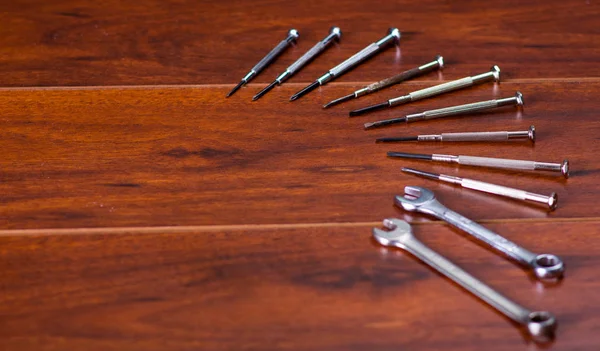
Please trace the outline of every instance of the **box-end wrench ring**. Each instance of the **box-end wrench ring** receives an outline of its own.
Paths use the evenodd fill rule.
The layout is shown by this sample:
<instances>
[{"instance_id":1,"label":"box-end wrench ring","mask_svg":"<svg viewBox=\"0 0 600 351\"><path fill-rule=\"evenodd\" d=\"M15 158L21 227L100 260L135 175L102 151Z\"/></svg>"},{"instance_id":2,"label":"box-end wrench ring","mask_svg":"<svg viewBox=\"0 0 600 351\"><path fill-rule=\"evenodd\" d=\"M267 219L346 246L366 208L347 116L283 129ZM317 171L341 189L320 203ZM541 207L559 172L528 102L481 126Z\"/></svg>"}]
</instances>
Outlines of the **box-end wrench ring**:
<instances>
[{"instance_id":1,"label":"box-end wrench ring","mask_svg":"<svg viewBox=\"0 0 600 351\"><path fill-rule=\"evenodd\" d=\"M373 236L381 245L397 247L407 251L429 266L458 284L476 296L508 317L526 328L535 341L546 342L552 339L557 326L556 318L550 312L542 311L531 311L517 304L483 283L425 245L415 238L408 223L398 219L385 219L383 224L389 231L382 230L378 228L373 228Z\"/></svg>"},{"instance_id":2,"label":"box-end wrench ring","mask_svg":"<svg viewBox=\"0 0 600 351\"><path fill-rule=\"evenodd\" d=\"M405 196L395 196L395 203L406 210L419 212L431 215L445 221L450 224L468 233L477 239L482 241L511 258L522 265L533 270L535 276L539 279L559 279L563 277L565 267L563 262L558 256L551 254L536 254L531 252L461 215L449 209L436 200L433 192L425 188L414 186L405 186Z\"/></svg>"}]
</instances>

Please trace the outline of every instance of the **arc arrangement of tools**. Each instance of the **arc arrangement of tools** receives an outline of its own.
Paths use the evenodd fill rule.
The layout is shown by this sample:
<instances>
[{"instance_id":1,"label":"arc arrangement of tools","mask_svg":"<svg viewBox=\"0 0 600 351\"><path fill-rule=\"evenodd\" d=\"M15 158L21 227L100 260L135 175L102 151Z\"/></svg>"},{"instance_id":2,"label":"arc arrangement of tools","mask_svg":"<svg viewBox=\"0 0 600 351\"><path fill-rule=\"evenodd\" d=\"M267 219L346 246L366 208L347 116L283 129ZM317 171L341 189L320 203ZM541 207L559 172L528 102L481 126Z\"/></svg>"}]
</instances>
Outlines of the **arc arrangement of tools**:
<instances>
[{"instance_id":1,"label":"arc arrangement of tools","mask_svg":"<svg viewBox=\"0 0 600 351\"><path fill-rule=\"evenodd\" d=\"M506 298L418 241L413 235L409 224L399 219L384 219L383 226L389 230L373 228L373 238L382 245L404 249L420 260L447 277L525 328L535 342L547 342L553 340L557 324L556 318L548 311L531 311ZM565 265L558 256L550 254L535 254L525 249L442 205L430 190L415 186L406 186L404 195L395 197L395 205L406 211L422 213L445 221L482 242L531 272L534 277L546 283L553 283L563 278ZM389 151L387 157L455 163L466 165L510 170L556 172L568 179L569 173L569 160L556 163L474 156L435 154L423 154ZM430 110L395 118L365 123L364 130L387 127L399 124L469 114L509 106L520 108L523 104L523 94L517 91L514 96ZM415 91L377 104L348 112L350 117L361 116L377 110L390 108L488 82L500 82L500 68L495 64L489 71ZM558 198L556 193L545 195L476 180L406 168L402 168L403 172L457 185L486 193L544 205L551 211L557 208ZM439 142L470 141L499 142L517 139L534 143L536 138L536 128L532 126L527 130L448 133L425 135L378 138L377 143L414 142ZM401 32L396 28L390 28L384 37L368 45L363 49L328 71L291 97L290 101L296 100L346 73L364 61L391 46L400 44ZM444 68L444 58L438 54L432 61L372 84L325 104L322 108L329 108L373 93L411 79ZM257 100L292 76L342 37L342 32L339 27L332 27L326 37L317 43L252 99ZM299 38L299 32L292 28L285 38L255 66L242 79L226 97L231 95L257 75Z\"/></svg>"}]
</instances>

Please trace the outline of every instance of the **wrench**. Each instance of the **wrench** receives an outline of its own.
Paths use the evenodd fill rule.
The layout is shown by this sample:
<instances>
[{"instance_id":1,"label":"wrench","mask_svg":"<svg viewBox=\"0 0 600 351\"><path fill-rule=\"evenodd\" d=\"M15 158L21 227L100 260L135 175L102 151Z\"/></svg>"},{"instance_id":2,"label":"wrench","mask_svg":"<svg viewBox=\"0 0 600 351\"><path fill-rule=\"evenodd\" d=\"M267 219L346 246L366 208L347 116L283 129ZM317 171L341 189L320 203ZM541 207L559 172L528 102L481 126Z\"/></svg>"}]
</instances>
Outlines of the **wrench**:
<instances>
[{"instance_id":1,"label":"wrench","mask_svg":"<svg viewBox=\"0 0 600 351\"><path fill-rule=\"evenodd\" d=\"M529 251L459 214L449 209L436 200L433 192L425 188L414 186L405 186L405 196L396 196L395 201L396 205L403 208L408 211L415 211L431 215L445 221L450 224L468 233L474 237L486 243L525 267L532 269L535 275L539 279L559 279L563 277L565 267L563 262L558 256L551 254L536 254Z\"/></svg>"},{"instance_id":2,"label":"wrench","mask_svg":"<svg viewBox=\"0 0 600 351\"><path fill-rule=\"evenodd\" d=\"M395 218L383 220L383 225L391 231L382 230L378 228L373 228L373 236L381 245L397 247L407 251L429 266L458 284L491 306L527 329L533 340L540 342L546 342L552 339L557 326L556 318L548 311L531 311L521 306L502 295L483 283L425 245L415 238L408 223Z\"/></svg>"}]
</instances>

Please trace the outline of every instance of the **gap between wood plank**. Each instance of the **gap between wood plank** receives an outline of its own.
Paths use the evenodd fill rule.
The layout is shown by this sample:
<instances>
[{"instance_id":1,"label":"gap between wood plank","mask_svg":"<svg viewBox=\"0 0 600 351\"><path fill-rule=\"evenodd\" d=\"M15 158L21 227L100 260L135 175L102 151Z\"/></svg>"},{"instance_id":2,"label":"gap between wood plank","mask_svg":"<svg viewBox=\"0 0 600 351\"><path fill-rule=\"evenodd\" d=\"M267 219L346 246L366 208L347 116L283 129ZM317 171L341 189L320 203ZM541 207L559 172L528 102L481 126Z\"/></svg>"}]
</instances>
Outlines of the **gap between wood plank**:
<instances>
[{"instance_id":1,"label":"gap between wood plank","mask_svg":"<svg viewBox=\"0 0 600 351\"><path fill-rule=\"evenodd\" d=\"M338 227L366 227L381 226L381 221L375 222L352 222L330 223L305 223L283 224L261 224L219 225L177 226L135 227L114 227L80 228L16 229L0 230L0 237L18 236L59 235L127 234L150 234L171 233L212 232L239 231L251 231L277 229L327 228ZM533 218L527 219L502 219L486 220L476 221L479 223L528 223L543 222L547 223L570 222L600 222L600 217L583 217L581 218L557 218L537 219ZM437 225L446 223L442 221L432 221L430 222L424 222L410 223L413 225Z\"/></svg>"},{"instance_id":2,"label":"gap between wood plank","mask_svg":"<svg viewBox=\"0 0 600 351\"><path fill-rule=\"evenodd\" d=\"M236 85L236 83L225 83L221 84L189 84L141 85L117 85L95 86L59 86L37 87L33 86L29 87L0 87L0 91L39 91L66 90L91 90L114 89L176 89L199 88L230 88ZM512 83L516 84L529 83L543 83L547 82L564 83L600 83L600 77L573 77L571 78L537 78L509 79L501 81L502 84ZM403 82L402 85L417 85L440 84L451 80L423 80L421 81ZM330 86L344 86L367 85L374 82L366 82L355 81L351 82L339 82L329 83ZM312 82L286 82L284 86L297 87L304 87ZM250 83L245 86L255 88L264 87L267 83Z\"/></svg>"}]
</instances>

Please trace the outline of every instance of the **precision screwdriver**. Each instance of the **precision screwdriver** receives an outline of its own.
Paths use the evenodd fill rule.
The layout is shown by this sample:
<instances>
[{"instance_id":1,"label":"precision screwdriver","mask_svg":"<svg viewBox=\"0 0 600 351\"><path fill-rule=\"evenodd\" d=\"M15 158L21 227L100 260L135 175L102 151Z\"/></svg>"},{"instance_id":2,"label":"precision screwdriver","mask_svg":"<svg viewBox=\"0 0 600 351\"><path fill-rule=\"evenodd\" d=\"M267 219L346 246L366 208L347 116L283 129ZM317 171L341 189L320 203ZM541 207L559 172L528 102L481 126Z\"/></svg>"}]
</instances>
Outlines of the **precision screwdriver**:
<instances>
[{"instance_id":1,"label":"precision screwdriver","mask_svg":"<svg viewBox=\"0 0 600 351\"><path fill-rule=\"evenodd\" d=\"M332 101L323 106L324 109L353 99L373 93L383 89L400 83L436 70L444 68L443 56L437 55L435 60L424 65L408 70L389 78L384 79L378 82L373 83L361 89L357 90L353 93Z\"/></svg>"},{"instance_id":2,"label":"precision screwdriver","mask_svg":"<svg viewBox=\"0 0 600 351\"><path fill-rule=\"evenodd\" d=\"M378 53L390 44L393 43L397 44L401 36L400 31L396 28L390 28L387 35L378 41L371 44L333 68L305 88L293 95L290 99L291 102L305 95L318 87L326 84L330 81L342 75L362 62L367 59Z\"/></svg>"},{"instance_id":3,"label":"precision screwdriver","mask_svg":"<svg viewBox=\"0 0 600 351\"><path fill-rule=\"evenodd\" d=\"M339 41L342 34L340 27L332 27L327 37L320 41L296 61L291 65L270 84L253 97L253 101L257 100L267 93L277 85L281 85L286 80L292 76L313 59L323 52L334 40Z\"/></svg>"},{"instance_id":4,"label":"precision screwdriver","mask_svg":"<svg viewBox=\"0 0 600 351\"><path fill-rule=\"evenodd\" d=\"M567 179L569 175L569 161L566 159L561 163L551 163L522 160L507 159L486 157L467 156L463 155L427 154L419 154L399 152L390 152L386 153L388 157L394 157L435 161L454 163L465 165L518 170L534 170L560 172Z\"/></svg>"},{"instance_id":5,"label":"precision screwdriver","mask_svg":"<svg viewBox=\"0 0 600 351\"><path fill-rule=\"evenodd\" d=\"M381 127L404 122L409 122L423 120L427 120L464 114L478 112L510 105L519 107L523 106L523 95L517 91L514 97L500 99L496 99L455 106L432 110L430 110L415 114L411 114L404 117L400 117L372 122L365 123L363 128L368 129Z\"/></svg>"},{"instance_id":6,"label":"precision screwdriver","mask_svg":"<svg viewBox=\"0 0 600 351\"><path fill-rule=\"evenodd\" d=\"M432 173L409 168L401 168L403 172L409 173L449 183L461 185L463 187L502 196L522 200L526 200L546 204L550 210L554 210L557 206L558 196L554 191L548 196L533 193L517 189L465 178L456 177L448 175Z\"/></svg>"},{"instance_id":7,"label":"precision screwdriver","mask_svg":"<svg viewBox=\"0 0 600 351\"><path fill-rule=\"evenodd\" d=\"M474 76L467 77L416 91L403 96L391 99L382 103L351 111L349 116L356 116L382 109L396 106L419 100L464 88L483 83L492 80L496 82L500 81L500 68L496 65L494 65L489 72L487 72Z\"/></svg>"},{"instance_id":8,"label":"precision screwdriver","mask_svg":"<svg viewBox=\"0 0 600 351\"><path fill-rule=\"evenodd\" d=\"M389 137L376 139L376 142L380 142L384 143L389 142L420 141L441 141L445 142L470 141L505 141L513 139L522 139L529 140L533 143L535 143L535 128L532 124L527 131L512 131L480 132L445 133L440 134L422 135L406 137Z\"/></svg>"},{"instance_id":9,"label":"precision screwdriver","mask_svg":"<svg viewBox=\"0 0 600 351\"><path fill-rule=\"evenodd\" d=\"M252 68L248 74L242 78L242 80L228 93L226 97L229 97L235 93L239 89L246 84L263 70L267 66L286 50L292 43L296 41L299 35L298 31L295 29L289 29L286 39L283 40L276 46Z\"/></svg>"}]
</instances>

